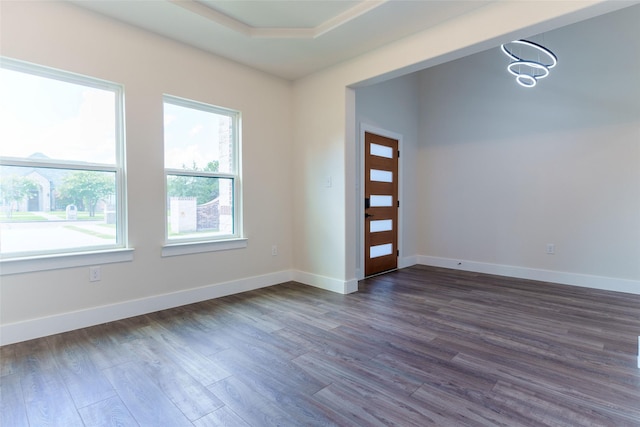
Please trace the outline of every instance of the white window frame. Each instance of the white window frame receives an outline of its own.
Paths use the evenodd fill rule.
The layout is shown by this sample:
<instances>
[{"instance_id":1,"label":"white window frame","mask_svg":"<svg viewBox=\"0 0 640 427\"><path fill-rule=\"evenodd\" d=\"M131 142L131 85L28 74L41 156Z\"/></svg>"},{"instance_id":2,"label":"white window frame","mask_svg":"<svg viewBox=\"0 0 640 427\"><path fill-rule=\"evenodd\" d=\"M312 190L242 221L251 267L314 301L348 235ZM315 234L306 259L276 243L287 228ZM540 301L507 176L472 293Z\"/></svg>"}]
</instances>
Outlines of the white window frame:
<instances>
[{"instance_id":1,"label":"white window frame","mask_svg":"<svg viewBox=\"0 0 640 427\"><path fill-rule=\"evenodd\" d=\"M247 240L243 235L242 216L241 155L241 113L238 111L201 102L165 94L163 98L163 108L166 103L186 108L208 112L229 117L232 119L231 153L232 157L233 172L227 173L219 172L197 171L164 167L164 202L165 245L162 250L162 256L172 256L243 248L247 246ZM220 178L232 180L233 192L233 233L219 236L208 235L188 237L169 238L169 232L167 210L169 200L167 185L169 175L209 178ZM163 140L163 159L165 154Z\"/></svg>"},{"instance_id":2,"label":"white window frame","mask_svg":"<svg viewBox=\"0 0 640 427\"><path fill-rule=\"evenodd\" d=\"M124 114L124 87L116 83L5 57L0 57L0 67L14 71L113 92L115 96L115 165L85 162L41 159L33 160L11 157L0 157L0 165L26 167L92 171L114 173L116 189L116 244L55 249L46 251L32 251L13 254L3 254L0 260L0 275L15 274L27 272L90 265L98 263L105 263L129 261L133 260L133 249L127 247L127 223L125 153Z\"/></svg>"}]
</instances>

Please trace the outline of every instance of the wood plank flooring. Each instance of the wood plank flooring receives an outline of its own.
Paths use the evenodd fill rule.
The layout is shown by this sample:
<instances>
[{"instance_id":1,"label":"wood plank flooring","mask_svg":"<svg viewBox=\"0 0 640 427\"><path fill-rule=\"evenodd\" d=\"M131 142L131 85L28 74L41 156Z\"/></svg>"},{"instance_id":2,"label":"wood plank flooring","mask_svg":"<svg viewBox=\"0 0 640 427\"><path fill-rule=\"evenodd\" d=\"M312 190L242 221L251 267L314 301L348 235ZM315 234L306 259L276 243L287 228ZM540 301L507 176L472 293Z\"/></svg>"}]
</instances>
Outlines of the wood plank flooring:
<instances>
[{"instance_id":1,"label":"wood plank flooring","mask_svg":"<svg viewBox=\"0 0 640 427\"><path fill-rule=\"evenodd\" d=\"M638 337L640 333L640 296L426 267L416 266L362 281L358 294L338 295L293 282L0 348L1 427L40 426L354 426L640 426L640 370L637 366Z\"/></svg>"}]
</instances>

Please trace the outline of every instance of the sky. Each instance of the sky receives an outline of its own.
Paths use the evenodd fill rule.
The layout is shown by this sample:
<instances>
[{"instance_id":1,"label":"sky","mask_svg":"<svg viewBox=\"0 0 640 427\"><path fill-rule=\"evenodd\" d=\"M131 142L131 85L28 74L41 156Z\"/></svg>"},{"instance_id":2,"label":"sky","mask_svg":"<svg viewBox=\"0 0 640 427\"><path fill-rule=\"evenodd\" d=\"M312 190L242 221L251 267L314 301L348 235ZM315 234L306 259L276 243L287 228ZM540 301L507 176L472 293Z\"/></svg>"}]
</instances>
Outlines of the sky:
<instances>
[{"instance_id":1,"label":"sky","mask_svg":"<svg viewBox=\"0 0 640 427\"><path fill-rule=\"evenodd\" d=\"M115 108L116 96L114 92L41 77L5 69L0 69L0 155L25 158L35 153L41 153L53 159L82 161L106 164L114 164L116 159L115 128Z\"/></svg>"},{"instance_id":2,"label":"sky","mask_svg":"<svg viewBox=\"0 0 640 427\"><path fill-rule=\"evenodd\" d=\"M35 153L41 153L52 159L78 161L114 165L116 161L116 92L110 91L0 68L0 156L26 158ZM194 163L200 168L204 168L210 161L219 160L219 115L211 112L164 103L164 123L165 167L180 169L184 166L191 168Z\"/></svg>"},{"instance_id":3,"label":"sky","mask_svg":"<svg viewBox=\"0 0 640 427\"><path fill-rule=\"evenodd\" d=\"M190 169L194 163L199 168L203 168L210 162L219 159L219 150L218 146L219 136L219 124L218 115L213 113L164 102L164 133L165 155L165 168L181 169L185 166Z\"/></svg>"}]
</instances>

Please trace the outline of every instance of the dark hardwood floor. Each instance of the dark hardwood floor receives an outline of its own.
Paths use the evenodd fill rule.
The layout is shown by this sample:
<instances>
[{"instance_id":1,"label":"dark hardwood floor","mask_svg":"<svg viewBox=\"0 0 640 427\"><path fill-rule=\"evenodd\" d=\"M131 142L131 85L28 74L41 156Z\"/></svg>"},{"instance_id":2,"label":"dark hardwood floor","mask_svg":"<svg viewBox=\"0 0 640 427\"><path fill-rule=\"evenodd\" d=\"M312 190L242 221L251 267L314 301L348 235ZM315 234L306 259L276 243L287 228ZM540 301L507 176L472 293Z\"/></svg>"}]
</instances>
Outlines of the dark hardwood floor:
<instances>
[{"instance_id":1,"label":"dark hardwood floor","mask_svg":"<svg viewBox=\"0 0 640 427\"><path fill-rule=\"evenodd\" d=\"M358 294L340 295L294 283L290 283L0 348L2 427L33 426L304 426L640 426L640 370L637 366L640 296L418 266L361 281Z\"/></svg>"}]
</instances>

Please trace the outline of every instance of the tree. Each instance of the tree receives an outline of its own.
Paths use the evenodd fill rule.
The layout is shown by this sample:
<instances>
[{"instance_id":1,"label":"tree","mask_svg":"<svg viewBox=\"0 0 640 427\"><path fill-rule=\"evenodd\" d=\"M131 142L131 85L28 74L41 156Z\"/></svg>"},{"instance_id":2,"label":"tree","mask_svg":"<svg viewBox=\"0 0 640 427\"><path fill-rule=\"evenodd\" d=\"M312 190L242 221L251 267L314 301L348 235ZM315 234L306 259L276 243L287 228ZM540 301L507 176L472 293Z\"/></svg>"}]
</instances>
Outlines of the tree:
<instances>
[{"instance_id":1,"label":"tree","mask_svg":"<svg viewBox=\"0 0 640 427\"><path fill-rule=\"evenodd\" d=\"M76 205L82 204L89 212L90 217L95 217L95 209L98 201L102 200L115 193L115 177L103 172L89 171L77 171L67 175L63 180L63 184L59 190L61 197L73 200Z\"/></svg>"},{"instance_id":2,"label":"tree","mask_svg":"<svg viewBox=\"0 0 640 427\"><path fill-rule=\"evenodd\" d=\"M182 175L169 175L167 185L168 197L197 197L197 204L204 204L218 197L219 193L219 184L217 178L202 177ZM192 171L217 172L219 163L216 161L210 161L204 169L198 168L195 161L190 169L183 165L183 170Z\"/></svg>"},{"instance_id":3,"label":"tree","mask_svg":"<svg viewBox=\"0 0 640 427\"><path fill-rule=\"evenodd\" d=\"M5 209L8 217L11 217L15 205L31 195L38 190L38 185L36 181L28 177L15 175L0 176L0 198Z\"/></svg>"}]
</instances>

